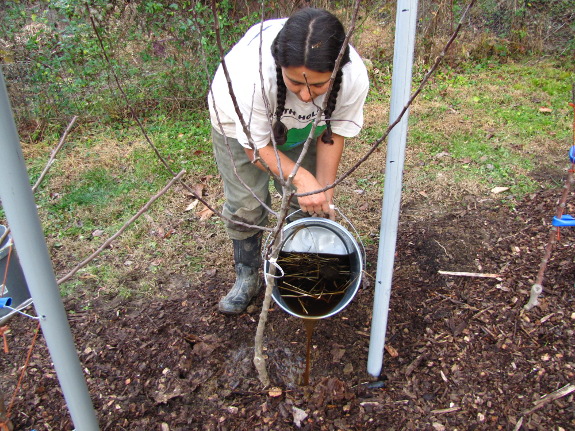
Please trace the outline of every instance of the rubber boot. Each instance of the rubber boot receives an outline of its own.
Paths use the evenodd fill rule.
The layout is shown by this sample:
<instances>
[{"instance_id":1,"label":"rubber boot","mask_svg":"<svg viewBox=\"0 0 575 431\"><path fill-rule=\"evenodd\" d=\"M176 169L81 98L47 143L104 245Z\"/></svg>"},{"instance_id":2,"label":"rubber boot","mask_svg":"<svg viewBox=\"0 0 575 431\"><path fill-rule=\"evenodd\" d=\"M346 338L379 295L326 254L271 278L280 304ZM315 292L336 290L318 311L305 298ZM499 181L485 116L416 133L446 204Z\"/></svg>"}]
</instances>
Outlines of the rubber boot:
<instances>
[{"instance_id":1,"label":"rubber boot","mask_svg":"<svg viewBox=\"0 0 575 431\"><path fill-rule=\"evenodd\" d=\"M242 312L246 309L253 297L259 293L261 286L261 279L259 273L259 269L261 265L261 242L262 234L260 233L245 240L233 240L236 280L232 288L226 296L220 300L218 307L220 312L227 314L238 314Z\"/></svg>"}]
</instances>

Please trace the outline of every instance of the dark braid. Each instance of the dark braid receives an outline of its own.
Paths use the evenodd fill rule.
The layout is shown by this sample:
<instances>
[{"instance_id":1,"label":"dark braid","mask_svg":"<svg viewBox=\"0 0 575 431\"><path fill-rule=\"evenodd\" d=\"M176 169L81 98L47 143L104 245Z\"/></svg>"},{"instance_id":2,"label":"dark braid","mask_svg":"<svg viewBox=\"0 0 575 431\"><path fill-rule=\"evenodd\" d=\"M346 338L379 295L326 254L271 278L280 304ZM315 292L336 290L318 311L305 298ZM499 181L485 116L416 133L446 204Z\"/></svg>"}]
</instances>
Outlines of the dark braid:
<instances>
[{"instance_id":1,"label":"dark braid","mask_svg":"<svg viewBox=\"0 0 575 431\"><path fill-rule=\"evenodd\" d=\"M278 34L272 45L272 54L276 64L277 96L277 104L273 129L274 139L278 145L282 145L287 140L287 128L281 121L285 105L287 90L283 79L282 68L304 66L311 70L319 72L332 72L345 38L345 31L340 21L331 13L322 9L304 8L293 14L287 21L284 27ZM349 46L347 46L340 64L340 69L337 73L329 100L324 113L327 128L322 136L322 142L333 143L330 119L335 107L342 80L342 73L341 68L350 61L349 54Z\"/></svg>"},{"instance_id":2,"label":"dark braid","mask_svg":"<svg viewBox=\"0 0 575 431\"><path fill-rule=\"evenodd\" d=\"M282 68L276 63L277 87L277 105L275 115L276 120L273 125L273 133L275 141L278 146L285 144L287 137L287 128L281 120L285 106L286 97L287 93L287 89L284 80L283 81Z\"/></svg>"},{"instance_id":3,"label":"dark braid","mask_svg":"<svg viewBox=\"0 0 575 431\"><path fill-rule=\"evenodd\" d=\"M324 133L322 134L321 139L323 143L332 144L334 143L332 136L331 121L330 121L332 113L335 109L338 95L341 85L343 73L340 67L335 77L331 93L324 113L326 125L327 127Z\"/></svg>"}]
</instances>

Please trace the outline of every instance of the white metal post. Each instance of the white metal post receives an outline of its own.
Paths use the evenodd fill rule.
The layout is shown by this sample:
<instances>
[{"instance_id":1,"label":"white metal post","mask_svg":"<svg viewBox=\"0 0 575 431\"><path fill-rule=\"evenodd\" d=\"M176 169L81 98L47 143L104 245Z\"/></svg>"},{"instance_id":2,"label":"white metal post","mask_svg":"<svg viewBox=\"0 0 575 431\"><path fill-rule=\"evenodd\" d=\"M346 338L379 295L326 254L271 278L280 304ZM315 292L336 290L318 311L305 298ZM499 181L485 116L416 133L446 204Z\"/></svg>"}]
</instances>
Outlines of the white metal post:
<instances>
[{"instance_id":1,"label":"white metal post","mask_svg":"<svg viewBox=\"0 0 575 431\"><path fill-rule=\"evenodd\" d=\"M99 427L78 356L53 270L29 180L1 68L0 69L0 196L18 253L23 271L42 329L75 429L79 431L97 431Z\"/></svg>"},{"instance_id":2,"label":"white metal post","mask_svg":"<svg viewBox=\"0 0 575 431\"><path fill-rule=\"evenodd\" d=\"M372 321L367 370L370 375L377 377L381 374L389 307L401 198L402 181L408 123L408 110L397 125L393 128L388 137L388 142L382 210ZM417 20L417 0L397 0L396 22L390 114L390 124L395 121L409 100L411 91L412 72Z\"/></svg>"}]
</instances>

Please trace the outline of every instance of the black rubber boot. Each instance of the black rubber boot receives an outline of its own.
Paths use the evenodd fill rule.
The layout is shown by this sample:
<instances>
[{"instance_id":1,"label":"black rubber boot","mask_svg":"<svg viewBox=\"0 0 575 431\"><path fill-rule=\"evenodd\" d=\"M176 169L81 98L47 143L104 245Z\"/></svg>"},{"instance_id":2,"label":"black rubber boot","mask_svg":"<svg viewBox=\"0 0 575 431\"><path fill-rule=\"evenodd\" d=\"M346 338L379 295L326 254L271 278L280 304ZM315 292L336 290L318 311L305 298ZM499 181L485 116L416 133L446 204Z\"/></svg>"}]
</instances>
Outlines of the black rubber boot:
<instances>
[{"instance_id":1,"label":"black rubber boot","mask_svg":"<svg viewBox=\"0 0 575 431\"><path fill-rule=\"evenodd\" d=\"M261 279L259 273L259 269L261 265L261 242L262 234L260 233L245 240L233 240L236 280L232 288L226 296L220 300L218 307L220 312L227 314L238 314L242 312L246 309L253 297L259 293L261 286Z\"/></svg>"}]
</instances>

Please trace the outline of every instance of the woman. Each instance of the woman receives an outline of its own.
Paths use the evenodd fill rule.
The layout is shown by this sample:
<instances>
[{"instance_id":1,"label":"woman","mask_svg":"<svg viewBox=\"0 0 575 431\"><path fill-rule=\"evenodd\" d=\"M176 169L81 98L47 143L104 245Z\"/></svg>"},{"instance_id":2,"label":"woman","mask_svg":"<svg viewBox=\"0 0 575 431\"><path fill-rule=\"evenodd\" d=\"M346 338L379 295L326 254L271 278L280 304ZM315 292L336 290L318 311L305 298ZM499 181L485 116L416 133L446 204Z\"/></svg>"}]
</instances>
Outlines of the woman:
<instances>
[{"instance_id":1,"label":"woman","mask_svg":"<svg viewBox=\"0 0 575 431\"><path fill-rule=\"evenodd\" d=\"M305 157L292 182L298 193L303 194L318 190L334 182L344 146L344 138L357 136L363 123L363 107L369 86L367 72L361 58L352 47L346 47L325 111L320 114L336 62L345 38L344 26L334 15L322 9L306 8L298 11L288 19L270 20L252 27L224 58L230 76L234 95L251 139L251 143L237 114L222 66L216 72L208 99L213 132L214 154L223 180L226 200L223 210L228 235L233 241L236 281L229 293L219 303L219 311L228 314L241 313L260 289L261 281L258 270L261 265L261 230L234 223L228 220L236 220L248 225L263 226L267 223L267 211L262 202L270 206L269 174L259 161L254 163L254 144L259 160L263 160L275 176L287 178L292 171L318 115L322 116ZM329 215L333 197L333 188L327 191L299 197L292 207L310 215Z\"/></svg>"}]
</instances>

